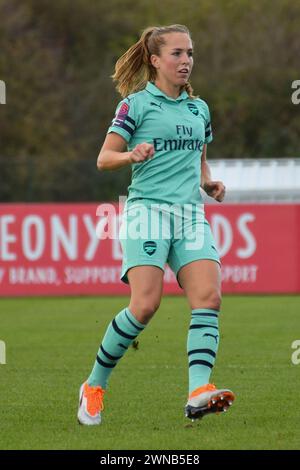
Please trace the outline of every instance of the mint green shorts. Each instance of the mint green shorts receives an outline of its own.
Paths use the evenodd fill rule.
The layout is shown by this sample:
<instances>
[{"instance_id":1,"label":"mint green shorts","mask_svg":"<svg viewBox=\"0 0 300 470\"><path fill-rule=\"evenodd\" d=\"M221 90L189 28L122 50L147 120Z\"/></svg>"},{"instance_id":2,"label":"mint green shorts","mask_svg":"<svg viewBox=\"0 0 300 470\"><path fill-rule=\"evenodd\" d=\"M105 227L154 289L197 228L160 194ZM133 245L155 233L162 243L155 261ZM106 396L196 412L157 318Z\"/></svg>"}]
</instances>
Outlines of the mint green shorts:
<instances>
[{"instance_id":1,"label":"mint green shorts","mask_svg":"<svg viewBox=\"0 0 300 470\"><path fill-rule=\"evenodd\" d=\"M157 266L163 270L167 263L178 279L178 272L185 265L196 260L207 259L215 261L220 264L220 260L209 224L205 218L203 204L172 205L143 199L127 203L124 208L119 235L123 253L121 280L128 284L127 272L130 268L145 265Z\"/></svg>"}]
</instances>

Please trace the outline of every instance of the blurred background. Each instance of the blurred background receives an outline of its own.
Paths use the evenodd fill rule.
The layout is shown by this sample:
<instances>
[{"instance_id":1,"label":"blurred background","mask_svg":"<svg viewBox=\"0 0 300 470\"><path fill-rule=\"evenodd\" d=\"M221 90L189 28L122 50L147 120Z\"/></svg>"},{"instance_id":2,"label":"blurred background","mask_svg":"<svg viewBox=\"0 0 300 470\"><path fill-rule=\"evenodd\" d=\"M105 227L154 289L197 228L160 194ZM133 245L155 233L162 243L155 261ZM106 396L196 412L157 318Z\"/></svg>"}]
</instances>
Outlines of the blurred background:
<instances>
[{"instance_id":1,"label":"blurred background","mask_svg":"<svg viewBox=\"0 0 300 470\"><path fill-rule=\"evenodd\" d=\"M195 63L191 80L195 93L207 101L211 111L215 142L209 146L208 157L213 160L234 159L299 159L300 106L293 105L291 98L293 81L300 78L299 62L300 50L300 3L296 0L251 1L243 0L151 0L139 0L133 4L131 0L78 0L49 1L45 0L0 0L0 79L6 83L6 105L0 105L0 200L4 202L93 201L116 200L119 194L125 194L130 178L130 169L100 173L96 172L96 160L102 143L120 97L115 90L111 78L117 58L138 39L142 30L150 25L184 24L188 26L195 44Z\"/></svg>"},{"instance_id":2,"label":"blurred background","mask_svg":"<svg viewBox=\"0 0 300 470\"><path fill-rule=\"evenodd\" d=\"M6 97L0 100L0 449L197 449L257 449L299 449L299 409L291 398L300 395L300 325L300 104L292 103L293 83L300 80L300 0L23 0L0 0L0 95L6 85ZM128 304L130 291L120 280L122 253L117 235L111 239L98 240L95 229L106 225L95 214L101 202L115 201L115 235L120 220L116 200L125 194L130 180L130 168L109 172L97 172L96 159L120 98L111 79L116 61L140 36L143 29L151 25L169 25L174 23L187 24L195 44L194 67L191 82L195 92L210 105L214 138L207 151L213 178L224 181L227 191L225 202L207 204L206 211L222 262L222 309L221 350L212 380L221 387L229 387L238 395L237 403L226 416L213 423L210 418L192 426L184 422L183 410L187 388L186 334L190 319L190 309L170 269L166 266L164 281L164 295L159 310L135 347L131 348L113 376L105 407L104 428L88 434L76 424L77 391L93 364L100 340L113 316Z\"/></svg>"}]
</instances>

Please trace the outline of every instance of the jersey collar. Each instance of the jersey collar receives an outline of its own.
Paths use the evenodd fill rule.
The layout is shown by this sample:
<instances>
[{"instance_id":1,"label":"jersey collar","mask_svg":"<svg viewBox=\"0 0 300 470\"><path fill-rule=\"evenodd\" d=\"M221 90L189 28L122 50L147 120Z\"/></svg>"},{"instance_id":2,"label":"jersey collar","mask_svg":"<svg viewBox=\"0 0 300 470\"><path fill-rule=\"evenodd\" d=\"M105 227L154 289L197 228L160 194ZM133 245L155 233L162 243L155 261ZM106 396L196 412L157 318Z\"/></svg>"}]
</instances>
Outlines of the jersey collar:
<instances>
[{"instance_id":1,"label":"jersey collar","mask_svg":"<svg viewBox=\"0 0 300 470\"><path fill-rule=\"evenodd\" d=\"M152 94L152 95L157 96L163 97L169 101L178 102L183 100L189 98L189 96L185 89L176 99L175 99L167 95L157 87L156 86L153 82L149 82L149 80L146 87L146 90Z\"/></svg>"}]
</instances>

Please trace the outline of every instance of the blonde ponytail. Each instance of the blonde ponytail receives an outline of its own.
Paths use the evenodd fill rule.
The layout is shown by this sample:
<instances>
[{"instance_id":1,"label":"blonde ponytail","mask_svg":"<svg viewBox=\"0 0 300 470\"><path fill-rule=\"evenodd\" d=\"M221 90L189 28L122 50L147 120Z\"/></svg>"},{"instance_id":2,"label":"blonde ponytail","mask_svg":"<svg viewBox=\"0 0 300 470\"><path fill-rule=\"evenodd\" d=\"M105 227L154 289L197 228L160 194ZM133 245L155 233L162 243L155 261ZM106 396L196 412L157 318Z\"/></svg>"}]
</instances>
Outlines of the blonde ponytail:
<instances>
[{"instance_id":1,"label":"blonde ponytail","mask_svg":"<svg viewBox=\"0 0 300 470\"><path fill-rule=\"evenodd\" d=\"M194 92L192 87L190 83L191 82L187 82L185 86L184 85L184 90L186 91L189 96L189 98L194 99L198 97L199 96L196 96L192 93Z\"/></svg>"}]
</instances>

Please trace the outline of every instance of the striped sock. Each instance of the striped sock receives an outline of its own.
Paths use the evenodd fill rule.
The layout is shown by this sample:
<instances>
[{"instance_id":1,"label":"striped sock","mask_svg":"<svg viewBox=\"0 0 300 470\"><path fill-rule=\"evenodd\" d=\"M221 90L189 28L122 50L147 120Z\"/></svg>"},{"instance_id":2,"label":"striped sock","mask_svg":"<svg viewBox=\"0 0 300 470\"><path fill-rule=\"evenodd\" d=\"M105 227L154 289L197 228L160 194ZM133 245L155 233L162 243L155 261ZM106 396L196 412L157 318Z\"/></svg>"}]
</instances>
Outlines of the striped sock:
<instances>
[{"instance_id":1,"label":"striped sock","mask_svg":"<svg viewBox=\"0 0 300 470\"><path fill-rule=\"evenodd\" d=\"M132 314L128 308L125 308L115 317L109 325L99 349L93 369L87 381L90 386L97 386L99 385L106 390L109 377L114 367L123 356L130 345L140 332L144 329L146 325L141 324Z\"/></svg>"},{"instance_id":2,"label":"striped sock","mask_svg":"<svg viewBox=\"0 0 300 470\"><path fill-rule=\"evenodd\" d=\"M188 335L187 346L187 350L189 362L189 393L199 387L209 383L210 375L214 364L219 342L218 321L218 311L211 309L194 309L192 312L192 316Z\"/></svg>"}]
</instances>

